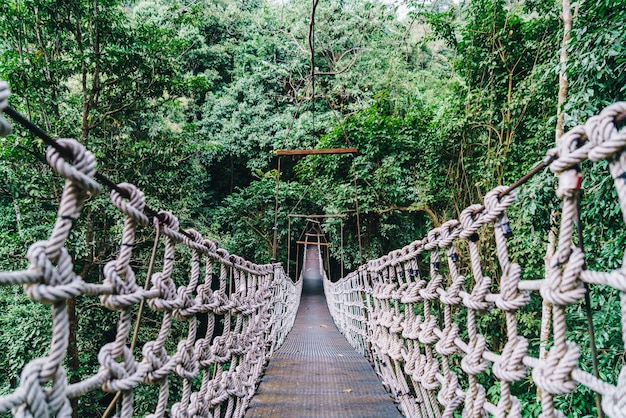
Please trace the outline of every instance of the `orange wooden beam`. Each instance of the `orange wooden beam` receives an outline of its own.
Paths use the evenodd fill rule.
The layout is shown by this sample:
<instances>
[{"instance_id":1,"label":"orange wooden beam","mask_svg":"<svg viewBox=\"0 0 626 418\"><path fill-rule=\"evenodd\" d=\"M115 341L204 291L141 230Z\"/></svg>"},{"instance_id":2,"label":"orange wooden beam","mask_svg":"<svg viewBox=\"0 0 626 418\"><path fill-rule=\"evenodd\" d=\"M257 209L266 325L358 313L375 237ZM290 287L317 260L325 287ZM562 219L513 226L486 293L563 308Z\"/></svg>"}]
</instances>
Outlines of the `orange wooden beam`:
<instances>
[{"instance_id":1,"label":"orange wooden beam","mask_svg":"<svg viewBox=\"0 0 626 418\"><path fill-rule=\"evenodd\" d=\"M277 150L273 152L279 156L298 156L320 154L341 154L354 153L358 152L356 148L336 148L332 149L322 149L300 150Z\"/></svg>"}]
</instances>

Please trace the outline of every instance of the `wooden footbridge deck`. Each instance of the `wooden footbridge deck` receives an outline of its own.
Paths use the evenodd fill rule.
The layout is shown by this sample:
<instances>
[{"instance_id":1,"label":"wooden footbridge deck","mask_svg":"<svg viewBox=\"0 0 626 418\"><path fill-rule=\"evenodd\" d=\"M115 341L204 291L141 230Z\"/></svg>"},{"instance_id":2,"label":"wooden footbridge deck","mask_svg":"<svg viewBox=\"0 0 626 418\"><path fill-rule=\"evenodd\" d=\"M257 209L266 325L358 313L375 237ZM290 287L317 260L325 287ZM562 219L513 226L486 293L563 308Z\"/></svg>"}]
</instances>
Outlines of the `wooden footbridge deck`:
<instances>
[{"instance_id":1,"label":"wooden footbridge deck","mask_svg":"<svg viewBox=\"0 0 626 418\"><path fill-rule=\"evenodd\" d=\"M402 417L393 401L384 389L374 370L365 358L354 350L336 328L329 313L324 296L322 278L319 269L317 246L309 246L304 268L302 297L295 324L282 347L273 355L259 388L248 409L246 417L302 417L348 418L353 417Z\"/></svg>"}]
</instances>

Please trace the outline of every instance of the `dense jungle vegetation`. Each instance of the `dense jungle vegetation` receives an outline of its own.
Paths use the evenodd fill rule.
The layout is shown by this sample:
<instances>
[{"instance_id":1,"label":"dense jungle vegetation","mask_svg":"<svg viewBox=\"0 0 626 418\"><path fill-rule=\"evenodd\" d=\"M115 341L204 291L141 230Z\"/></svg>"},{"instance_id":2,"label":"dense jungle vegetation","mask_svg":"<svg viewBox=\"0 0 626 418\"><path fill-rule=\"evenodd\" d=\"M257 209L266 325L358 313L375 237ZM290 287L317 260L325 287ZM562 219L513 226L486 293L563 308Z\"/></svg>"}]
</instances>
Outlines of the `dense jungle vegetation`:
<instances>
[{"instance_id":1,"label":"dense jungle vegetation","mask_svg":"<svg viewBox=\"0 0 626 418\"><path fill-rule=\"evenodd\" d=\"M533 167L555 143L560 72L566 72L570 84L563 105L566 131L615 101L623 100L626 83L626 5L622 1L594 0L572 2L573 26L565 63L560 61L563 28L561 0L520 0L408 1L389 4L373 0L322 0L316 8L313 58L308 44L312 2L301 0L4 0L0 2L0 78L11 83L10 104L55 137L76 137L97 155L99 171L117 181L133 182L146 193L150 207L171 210L184 226L213 237L232 252L261 263L271 261L277 174L276 149L358 147L359 154L282 158L278 199L278 261L287 262L288 213L348 214L343 226L347 269L358 267L357 202L363 259L375 258L425 235L429 229L455 217L496 185L512 183ZM27 245L48 236L63 183L40 158L44 144L15 123L13 134L0 140L0 270L24 268ZM0 303L0 394L17 387L22 366L31 358L45 354L50 336L49 307L30 302L19 288L1 288ZM606 271L620 267L626 238L617 199L604 162L585 168L583 208L588 266ZM547 170L526 184L509 216L514 230L513 258L522 264L524 278L541 278L552 208L557 207L554 176ZM74 229L71 249L79 275L98 282L101 268L115 253L121 229L120 216L104 194L89 201ZM94 300L78 299L70 307L76 319L68 365L71 381L97 371L97 349L114 335L116 319ZM615 384L623 359L618 292L599 287L591 290L602 378ZM588 371L591 364L583 303L568 310L570 337L584 347L579 364ZM569 416L597 416L592 393L579 389L558 399L558 408ZM540 300L518 318L536 352L540 319ZM108 402L98 393L80 399L80 416L100 416ZM332 254L339 259L340 221L330 219L323 224L330 237ZM515 390L532 405L536 396L531 377ZM501 316L486 317L484 326L503 334ZM136 394L137 403L151 404L154 392L149 387ZM153 237L147 229L137 251L149 252ZM295 236L303 229L304 221L291 221ZM531 406L524 415L538 416ZM139 269L146 258L135 260Z\"/></svg>"}]
</instances>

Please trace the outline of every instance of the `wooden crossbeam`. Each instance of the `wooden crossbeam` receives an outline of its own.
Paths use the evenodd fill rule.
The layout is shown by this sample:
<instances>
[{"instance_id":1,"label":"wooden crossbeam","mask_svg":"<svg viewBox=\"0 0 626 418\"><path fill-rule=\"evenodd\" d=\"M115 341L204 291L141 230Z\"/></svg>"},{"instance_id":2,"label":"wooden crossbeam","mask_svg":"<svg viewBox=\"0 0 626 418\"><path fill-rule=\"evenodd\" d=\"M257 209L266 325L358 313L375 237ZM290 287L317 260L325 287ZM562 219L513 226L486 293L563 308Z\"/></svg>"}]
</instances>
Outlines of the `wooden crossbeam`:
<instances>
[{"instance_id":1,"label":"wooden crossbeam","mask_svg":"<svg viewBox=\"0 0 626 418\"><path fill-rule=\"evenodd\" d=\"M291 218L333 218L337 217L341 218L345 218L348 216L345 214L337 214L319 215L315 214L311 215L297 214L289 214L288 217Z\"/></svg>"},{"instance_id":2,"label":"wooden crossbeam","mask_svg":"<svg viewBox=\"0 0 626 418\"><path fill-rule=\"evenodd\" d=\"M319 154L339 154L356 153L358 152L356 148L335 148L331 149L321 149L299 150L277 150L273 152L279 156L299 156Z\"/></svg>"}]
</instances>

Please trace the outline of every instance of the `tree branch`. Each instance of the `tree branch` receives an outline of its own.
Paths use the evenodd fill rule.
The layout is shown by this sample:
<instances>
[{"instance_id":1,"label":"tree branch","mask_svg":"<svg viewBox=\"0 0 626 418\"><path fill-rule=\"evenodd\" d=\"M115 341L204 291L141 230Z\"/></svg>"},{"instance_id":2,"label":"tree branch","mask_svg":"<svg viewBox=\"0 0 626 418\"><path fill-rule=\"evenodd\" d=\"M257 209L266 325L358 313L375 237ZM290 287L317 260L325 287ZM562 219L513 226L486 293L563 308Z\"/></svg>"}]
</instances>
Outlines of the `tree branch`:
<instances>
[{"instance_id":1,"label":"tree branch","mask_svg":"<svg viewBox=\"0 0 626 418\"><path fill-rule=\"evenodd\" d=\"M344 68L342 70L330 72L316 72L313 74L318 75L337 75L345 72L351 68L355 63L358 58L359 54L355 54L355 55L352 61ZM350 51L358 49L356 48L351 48L353 49L347 51L343 53L339 59L336 61L339 61L344 55Z\"/></svg>"},{"instance_id":2,"label":"tree branch","mask_svg":"<svg viewBox=\"0 0 626 418\"><path fill-rule=\"evenodd\" d=\"M264 239L264 240L268 245L271 251L273 247L272 243L266 235L261 232L261 231L245 218L240 218L250 227L261 237Z\"/></svg>"}]
</instances>

